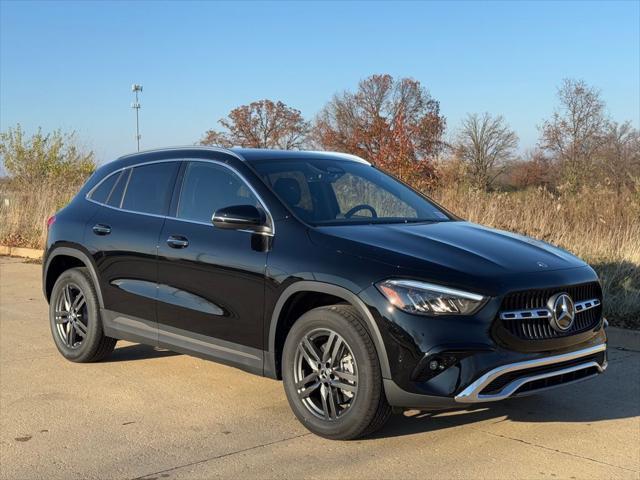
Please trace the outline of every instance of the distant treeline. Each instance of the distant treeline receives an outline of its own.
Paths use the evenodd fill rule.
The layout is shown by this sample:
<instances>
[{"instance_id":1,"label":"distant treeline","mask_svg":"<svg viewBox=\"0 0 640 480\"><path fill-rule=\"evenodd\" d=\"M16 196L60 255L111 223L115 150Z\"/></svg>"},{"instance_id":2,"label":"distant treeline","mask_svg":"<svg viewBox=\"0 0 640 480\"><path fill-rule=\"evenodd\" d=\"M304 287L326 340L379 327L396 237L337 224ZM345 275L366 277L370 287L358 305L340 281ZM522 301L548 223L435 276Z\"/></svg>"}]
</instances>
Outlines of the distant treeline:
<instances>
[{"instance_id":1,"label":"distant treeline","mask_svg":"<svg viewBox=\"0 0 640 480\"><path fill-rule=\"evenodd\" d=\"M448 127L445 117L440 112L440 105L417 80L407 78L395 79L388 75L374 75L361 81L356 90L337 93L312 120L305 119L300 111L279 101L261 100L237 107L219 122L221 128L206 131L200 143L207 145L292 149L309 148L347 152L366 158L374 164L421 188L437 188L445 180L463 181L476 189L521 188L535 186L576 191L582 187L605 186L616 190L637 189L640 176L640 134L629 121L618 122L606 116L606 106L598 90L579 80L564 79L557 91L558 106L539 126L540 137L537 147L518 156L518 137L501 115L489 113L468 113L459 126Z\"/></svg>"}]
</instances>

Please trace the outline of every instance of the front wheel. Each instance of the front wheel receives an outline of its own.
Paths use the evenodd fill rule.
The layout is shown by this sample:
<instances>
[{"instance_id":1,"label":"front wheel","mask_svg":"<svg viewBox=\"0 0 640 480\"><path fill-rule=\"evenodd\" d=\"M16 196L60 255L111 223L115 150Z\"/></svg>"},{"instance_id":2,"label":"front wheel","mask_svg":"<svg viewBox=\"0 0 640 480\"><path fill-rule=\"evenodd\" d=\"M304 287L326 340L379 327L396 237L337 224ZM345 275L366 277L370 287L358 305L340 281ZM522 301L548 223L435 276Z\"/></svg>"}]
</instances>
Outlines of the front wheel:
<instances>
[{"instance_id":1,"label":"front wheel","mask_svg":"<svg viewBox=\"0 0 640 480\"><path fill-rule=\"evenodd\" d=\"M348 305L335 305L314 309L304 314L293 326L286 339L283 354L283 378L285 390L289 403L296 417L313 433L332 439L353 439L369 434L383 426L390 415L391 411L384 394L378 357L370 336L360 321L355 309Z\"/></svg>"}]
</instances>

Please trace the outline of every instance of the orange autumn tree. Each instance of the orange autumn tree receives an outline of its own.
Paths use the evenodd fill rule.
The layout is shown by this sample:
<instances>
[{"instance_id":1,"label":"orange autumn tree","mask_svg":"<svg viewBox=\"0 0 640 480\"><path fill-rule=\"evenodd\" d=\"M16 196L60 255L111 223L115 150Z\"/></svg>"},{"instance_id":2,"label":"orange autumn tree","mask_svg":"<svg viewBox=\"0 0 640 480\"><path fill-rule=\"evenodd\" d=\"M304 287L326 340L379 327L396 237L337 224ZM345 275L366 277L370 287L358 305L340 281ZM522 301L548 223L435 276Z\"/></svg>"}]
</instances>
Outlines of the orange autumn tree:
<instances>
[{"instance_id":1,"label":"orange autumn tree","mask_svg":"<svg viewBox=\"0 0 640 480\"><path fill-rule=\"evenodd\" d=\"M408 78L394 79L389 75L373 75L359 83L357 91L338 94L324 107L315 120L311 135L315 144L322 149L347 152L363 157L379 167L414 185L424 185L435 178L433 159L442 149L444 145L442 138L446 123L439 111L439 104L418 81Z\"/></svg>"},{"instance_id":2,"label":"orange autumn tree","mask_svg":"<svg viewBox=\"0 0 640 480\"><path fill-rule=\"evenodd\" d=\"M218 121L225 130L208 130L200 142L204 145L215 145L225 147L237 146L251 148L299 149L304 146L310 126L303 118L300 111L290 107L280 101L275 102L265 99L240 106L232 110L227 117Z\"/></svg>"}]
</instances>

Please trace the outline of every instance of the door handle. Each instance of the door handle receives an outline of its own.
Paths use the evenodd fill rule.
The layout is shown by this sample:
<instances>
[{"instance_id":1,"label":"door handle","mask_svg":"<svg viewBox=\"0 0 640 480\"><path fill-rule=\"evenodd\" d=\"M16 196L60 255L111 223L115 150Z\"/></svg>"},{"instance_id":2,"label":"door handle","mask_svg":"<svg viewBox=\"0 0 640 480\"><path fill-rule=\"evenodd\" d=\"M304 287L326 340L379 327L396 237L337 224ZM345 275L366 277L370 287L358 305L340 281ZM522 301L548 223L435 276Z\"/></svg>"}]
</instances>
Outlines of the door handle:
<instances>
[{"instance_id":1,"label":"door handle","mask_svg":"<svg viewBox=\"0 0 640 480\"><path fill-rule=\"evenodd\" d=\"M93 231L96 235L100 235L104 236L105 235L109 235L111 232L111 227L107 225L103 224L97 224L93 226Z\"/></svg>"},{"instance_id":2,"label":"door handle","mask_svg":"<svg viewBox=\"0 0 640 480\"><path fill-rule=\"evenodd\" d=\"M169 247L179 249L188 247L189 243L187 238L182 236L176 236L172 235L170 236L169 236L166 242L169 246Z\"/></svg>"}]
</instances>

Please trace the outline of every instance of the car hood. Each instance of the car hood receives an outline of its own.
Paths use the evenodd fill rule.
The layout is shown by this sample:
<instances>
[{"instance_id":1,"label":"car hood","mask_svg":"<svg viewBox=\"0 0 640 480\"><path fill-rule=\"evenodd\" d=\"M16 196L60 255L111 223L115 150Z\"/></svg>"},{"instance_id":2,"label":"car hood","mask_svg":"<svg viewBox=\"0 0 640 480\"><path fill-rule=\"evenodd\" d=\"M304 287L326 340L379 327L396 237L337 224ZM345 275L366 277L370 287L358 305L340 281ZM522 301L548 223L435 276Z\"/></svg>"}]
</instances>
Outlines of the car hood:
<instances>
[{"instance_id":1,"label":"car hood","mask_svg":"<svg viewBox=\"0 0 640 480\"><path fill-rule=\"evenodd\" d=\"M586 266L585 262L563 250L541 241L524 236L463 221L439 222L415 224L382 224L317 227L311 233L312 241L338 251L412 270L428 269L444 269L486 277L499 276L508 274L558 270Z\"/></svg>"}]
</instances>

